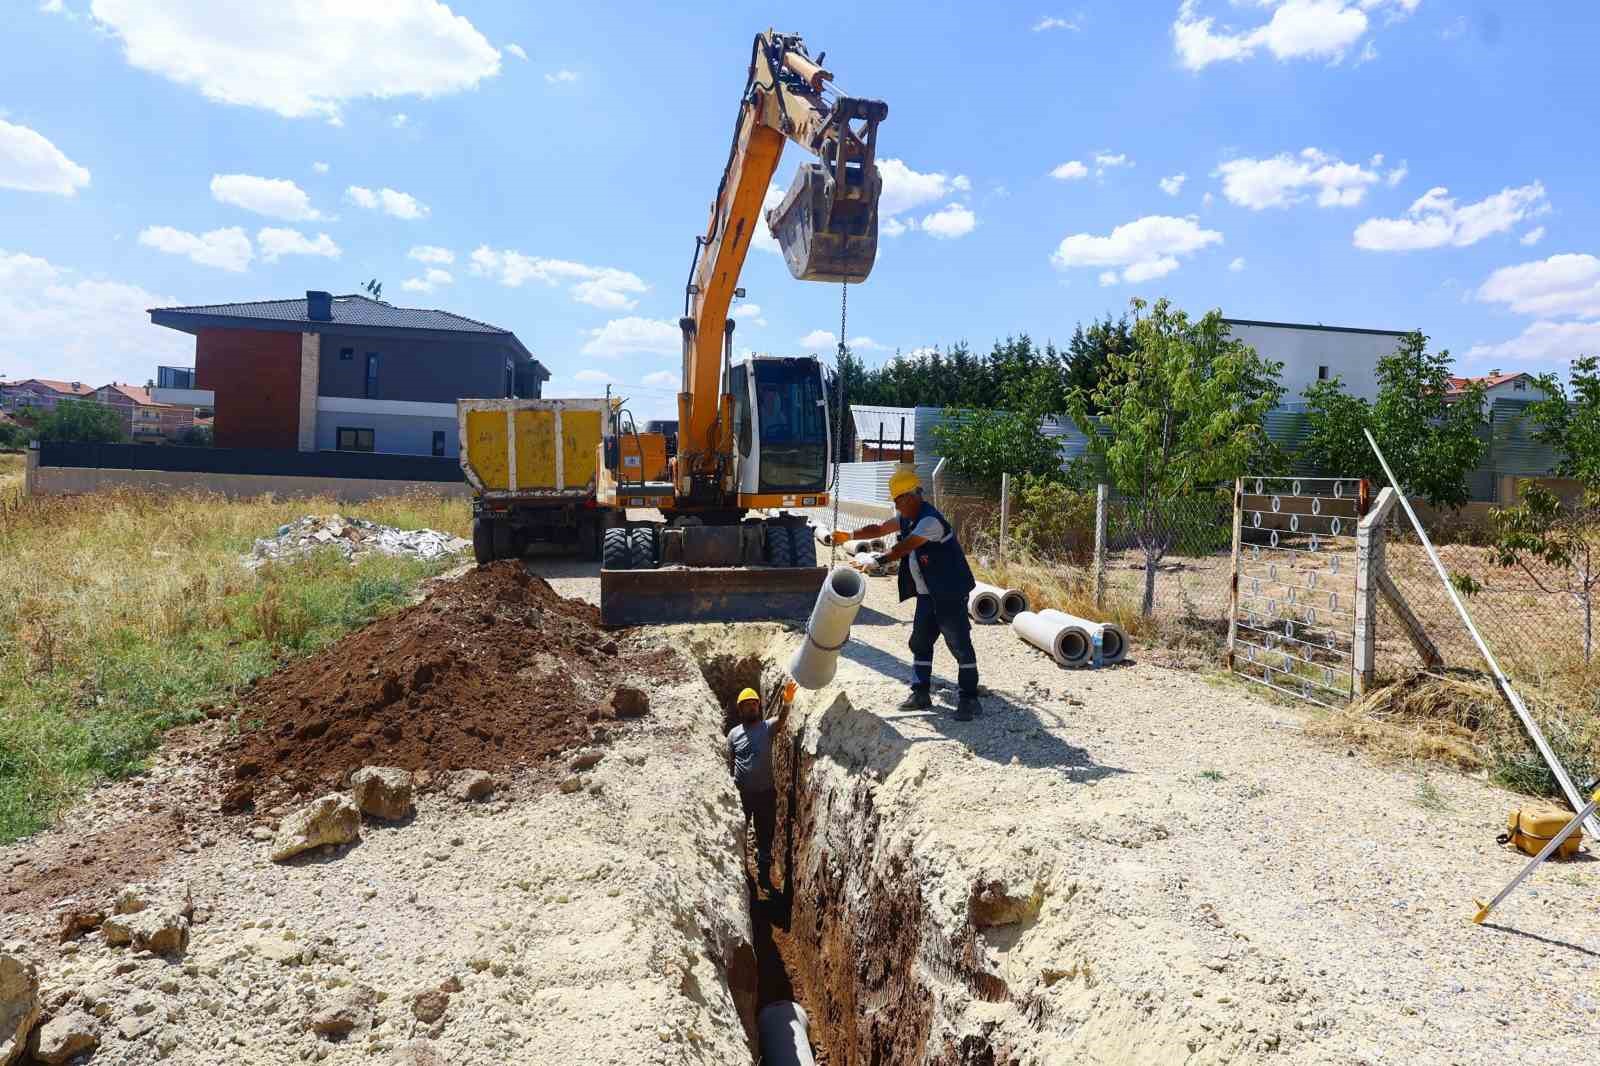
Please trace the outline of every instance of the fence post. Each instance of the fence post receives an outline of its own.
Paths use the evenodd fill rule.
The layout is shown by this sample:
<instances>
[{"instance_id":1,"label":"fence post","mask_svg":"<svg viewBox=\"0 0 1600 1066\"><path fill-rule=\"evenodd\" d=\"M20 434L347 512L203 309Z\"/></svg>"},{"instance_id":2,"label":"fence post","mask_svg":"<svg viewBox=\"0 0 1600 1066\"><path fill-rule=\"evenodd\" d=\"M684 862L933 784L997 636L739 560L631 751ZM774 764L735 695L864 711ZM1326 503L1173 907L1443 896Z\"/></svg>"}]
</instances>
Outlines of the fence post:
<instances>
[{"instance_id":1,"label":"fence post","mask_svg":"<svg viewBox=\"0 0 1600 1066\"><path fill-rule=\"evenodd\" d=\"M1378 600L1381 594L1380 583L1384 564L1385 526L1394 502L1392 489L1384 488L1375 507L1365 498L1359 506L1365 506L1365 512L1357 522L1355 626L1353 654L1358 693L1364 695L1369 692L1374 682Z\"/></svg>"},{"instance_id":2,"label":"fence post","mask_svg":"<svg viewBox=\"0 0 1600 1066\"><path fill-rule=\"evenodd\" d=\"M1109 488L1107 484L1101 483L1097 486L1094 540L1094 595L1097 609L1103 610L1105 605L1107 562L1107 519Z\"/></svg>"},{"instance_id":3,"label":"fence post","mask_svg":"<svg viewBox=\"0 0 1600 1066\"><path fill-rule=\"evenodd\" d=\"M1001 485L999 547L999 556L1002 569L1007 565L1008 552L1007 548L1010 507L1010 478L1008 473L1002 473Z\"/></svg>"},{"instance_id":4,"label":"fence post","mask_svg":"<svg viewBox=\"0 0 1600 1066\"><path fill-rule=\"evenodd\" d=\"M1237 630L1242 543L1242 521L1244 486L1244 478L1236 478L1233 500L1231 551L1231 566L1226 663L1228 670L1234 669L1234 658Z\"/></svg>"}]
</instances>

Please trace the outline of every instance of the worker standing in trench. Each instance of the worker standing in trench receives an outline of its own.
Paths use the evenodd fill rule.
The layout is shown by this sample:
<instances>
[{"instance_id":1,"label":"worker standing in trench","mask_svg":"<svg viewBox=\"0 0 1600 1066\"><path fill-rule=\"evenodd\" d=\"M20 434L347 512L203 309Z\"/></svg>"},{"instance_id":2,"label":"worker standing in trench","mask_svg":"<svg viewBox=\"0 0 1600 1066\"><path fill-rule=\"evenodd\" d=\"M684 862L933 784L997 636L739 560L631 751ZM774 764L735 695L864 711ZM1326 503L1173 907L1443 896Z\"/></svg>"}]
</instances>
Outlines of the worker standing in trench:
<instances>
[{"instance_id":1,"label":"worker standing in trench","mask_svg":"<svg viewBox=\"0 0 1600 1066\"><path fill-rule=\"evenodd\" d=\"M758 879L758 887L769 895L774 891L770 878L771 853L776 821L776 799L772 760L772 743L773 722L764 718L760 695L752 688L744 688L739 695L736 708L741 722L728 733L730 768L740 795L746 818L754 822Z\"/></svg>"},{"instance_id":2,"label":"worker standing in trench","mask_svg":"<svg viewBox=\"0 0 1600 1066\"><path fill-rule=\"evenodd\" d=\"M889 489L897 515L882 523L831 534L834 543L899 533L895 548L876 557L879 566L905 558L898 575L900 600L917 599L909 646L914 661L910 696L900 706L901 711L931 708L931 686L934 647L941 633L958 667L959 700L954 718L966 722L982 711L978 696L978 670L967 603L976 582L966 557L948 520L922 497L919 478L913 469L900 469L890 478Z\"/></svg>"}]
</instances>

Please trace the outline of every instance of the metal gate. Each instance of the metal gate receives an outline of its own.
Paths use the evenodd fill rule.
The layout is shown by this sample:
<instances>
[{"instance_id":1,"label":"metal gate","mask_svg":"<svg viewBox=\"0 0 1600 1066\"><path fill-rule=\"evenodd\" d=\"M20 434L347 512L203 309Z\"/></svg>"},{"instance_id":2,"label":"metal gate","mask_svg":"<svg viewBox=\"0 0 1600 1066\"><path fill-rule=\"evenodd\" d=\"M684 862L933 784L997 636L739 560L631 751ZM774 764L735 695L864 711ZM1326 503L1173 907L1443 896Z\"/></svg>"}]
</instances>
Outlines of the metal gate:
<instances>
[{"instance_id":1,"label":"metal gate","mask_svg":"<svg viewBox=\"0 0 1600 1066\"><path fill-rule=\"evenodd\" d=\"M1228 664L1232 671L1252 681L1328 708L1348 703L1355 690L1356 529L1367 504L1368 488L1362 479L1262 477L1242 478L1235 494L1232 607L1229 630Z\"/></svg>"}]
</instances>

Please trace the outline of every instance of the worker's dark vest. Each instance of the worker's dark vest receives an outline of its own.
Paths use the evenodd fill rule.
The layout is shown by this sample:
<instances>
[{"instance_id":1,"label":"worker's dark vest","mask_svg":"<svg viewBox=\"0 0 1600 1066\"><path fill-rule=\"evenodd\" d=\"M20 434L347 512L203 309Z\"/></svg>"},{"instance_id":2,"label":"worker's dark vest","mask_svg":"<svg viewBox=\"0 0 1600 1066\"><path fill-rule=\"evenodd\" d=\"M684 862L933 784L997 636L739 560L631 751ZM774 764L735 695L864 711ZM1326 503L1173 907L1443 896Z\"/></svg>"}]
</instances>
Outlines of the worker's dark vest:
<instances>
[{"instance_id":1,"label":"worker's dark vest","mask_svg":"<svg viewBox=\"0 0 1600 1066\"><path fill-rule=\"evenodd\" d=\"M965 599L977 583L965 555L956 538L952 527L942 514L925 500L915 518L899 517L900 537L905 538L923 518L932 516L940 523L944 534L941 540L930 540L916 548L914 553L921 573L930 593L937 599ZM918 595L908 559L899 569L898 584L900 599L904 601Z\"/></svg>"}]
</instances>

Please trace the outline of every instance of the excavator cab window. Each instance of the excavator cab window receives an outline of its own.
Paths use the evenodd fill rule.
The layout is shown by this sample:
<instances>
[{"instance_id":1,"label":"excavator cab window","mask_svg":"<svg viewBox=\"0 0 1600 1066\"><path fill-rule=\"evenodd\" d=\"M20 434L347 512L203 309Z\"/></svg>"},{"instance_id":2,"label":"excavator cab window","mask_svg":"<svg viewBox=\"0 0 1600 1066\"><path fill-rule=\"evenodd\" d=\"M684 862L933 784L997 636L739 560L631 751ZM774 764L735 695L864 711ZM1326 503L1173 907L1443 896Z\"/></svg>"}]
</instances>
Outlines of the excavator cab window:
<instances>
[{"instance_id":1,"label":"excavator cab window","mask_svg":"<svg viewBox=\"0 0 1600 1066\"><path fill-rule=\"evenodd\" d=\"M760 449L759 487L762 492L819 492L825 483L828 439L822 384L816 361L808 359L757 360L753 365Z\"/></svg>"},{"instance_id":2,"label":"excavator cab window","mask_svg":"<svg viewBox=\"0 0 1600 1066\"><path fill-rule=\"evenodd\" d=\"M729 368L728 374L729 383L728 389L733 398L734 424L739 454L747 459L751 453L753 437L748 385L747 370L744 365Z\"/></svg>"}]
</instances>

